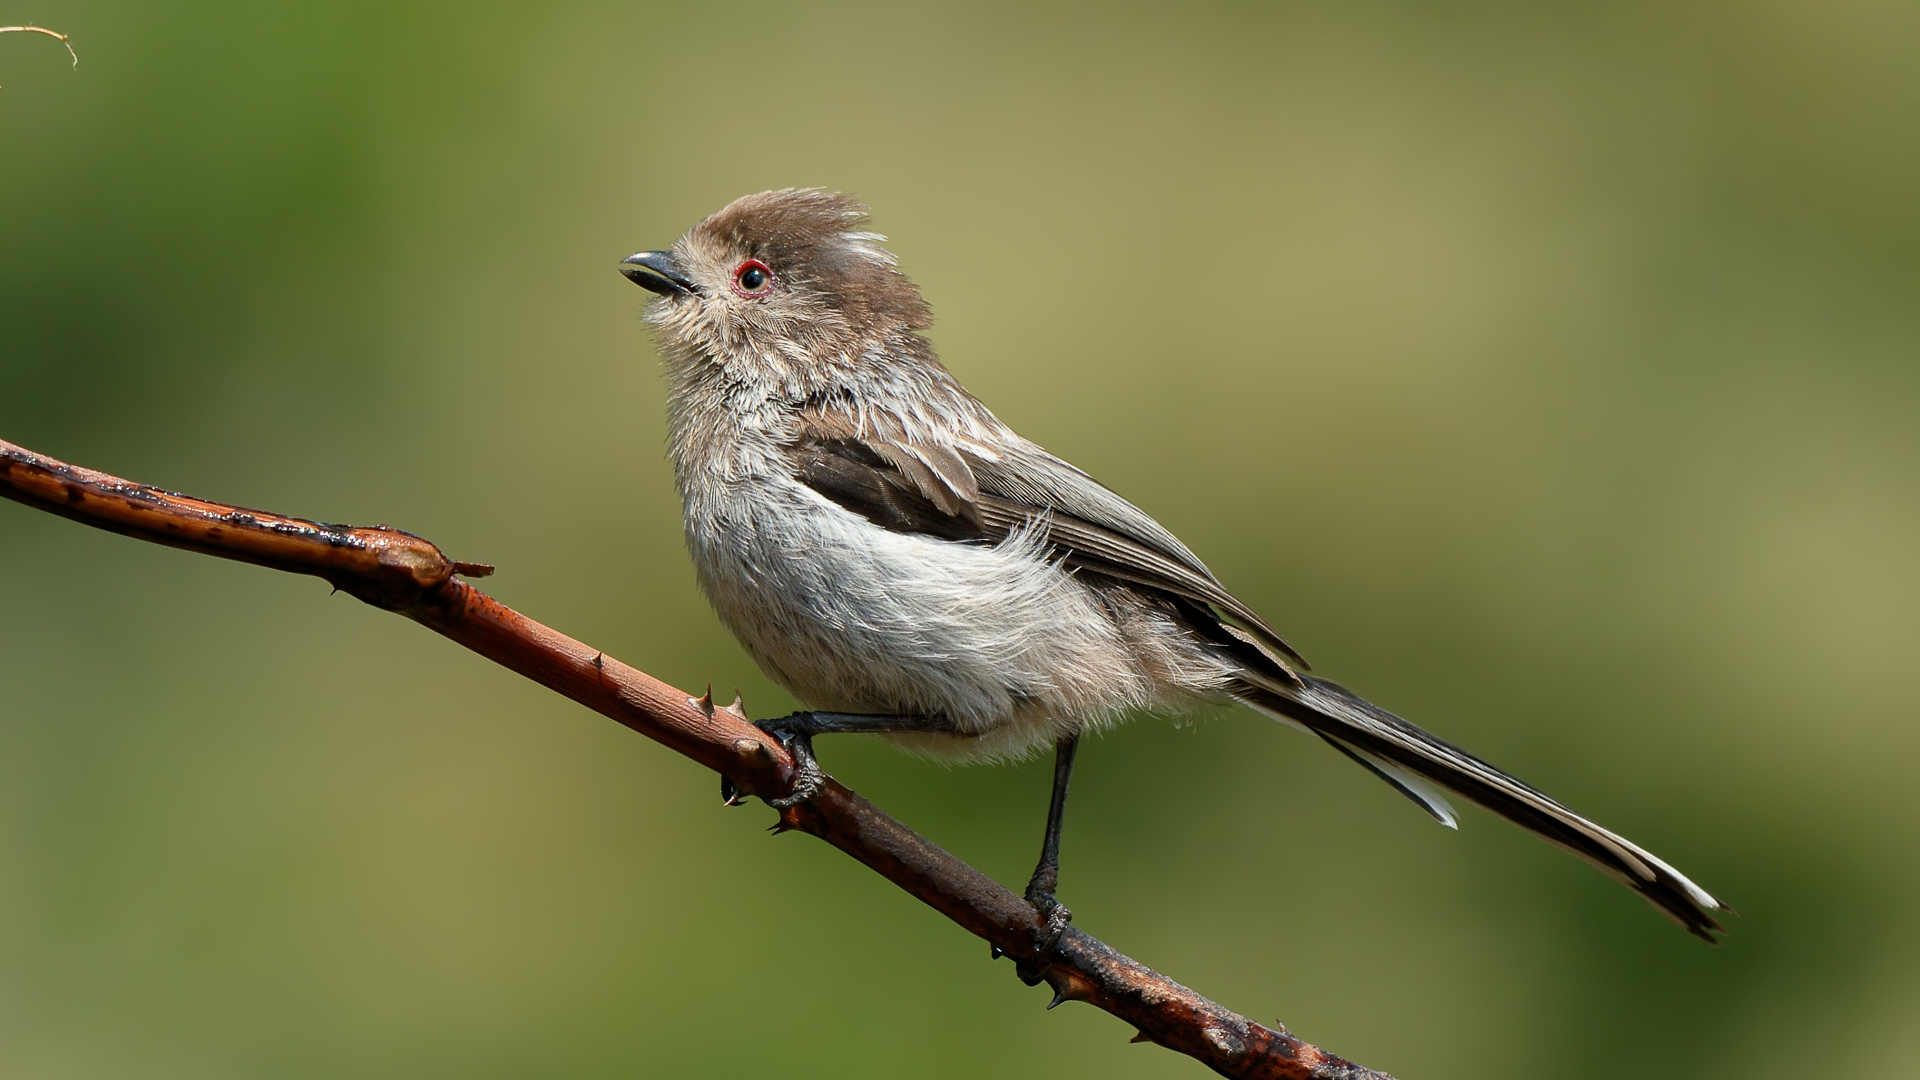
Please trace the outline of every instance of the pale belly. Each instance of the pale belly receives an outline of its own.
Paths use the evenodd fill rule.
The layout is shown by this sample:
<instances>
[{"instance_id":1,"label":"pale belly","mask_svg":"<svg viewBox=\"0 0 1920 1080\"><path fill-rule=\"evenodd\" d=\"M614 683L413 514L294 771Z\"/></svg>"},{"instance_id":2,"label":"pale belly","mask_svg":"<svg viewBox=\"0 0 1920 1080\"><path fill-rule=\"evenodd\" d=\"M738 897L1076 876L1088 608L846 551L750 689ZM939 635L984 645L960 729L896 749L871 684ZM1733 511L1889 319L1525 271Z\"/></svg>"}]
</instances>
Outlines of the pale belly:
<instances>
[{"instance_id":1,"label":"pale belly","mask_svg":"<svg viewBox=\"0 0 1920 1080\"><path fill-rule=\"evenodd\" d=\"M748 500L728 500L734 518L690 514L686 531L703 587L720 616L769 675L812 708L855 713L933 716L950 719L964 738L902 737L908 748L945 757L1007 757L1050 745L1062 734L1111 721L1130 709L1160 704L1170 691L1138 664L1132 642L1107 603L1064 568L1046 561L1032 539L1018 535L999 546L965 544L887 531L794 485L776 485Z\"/></svg>"}]
</instances>

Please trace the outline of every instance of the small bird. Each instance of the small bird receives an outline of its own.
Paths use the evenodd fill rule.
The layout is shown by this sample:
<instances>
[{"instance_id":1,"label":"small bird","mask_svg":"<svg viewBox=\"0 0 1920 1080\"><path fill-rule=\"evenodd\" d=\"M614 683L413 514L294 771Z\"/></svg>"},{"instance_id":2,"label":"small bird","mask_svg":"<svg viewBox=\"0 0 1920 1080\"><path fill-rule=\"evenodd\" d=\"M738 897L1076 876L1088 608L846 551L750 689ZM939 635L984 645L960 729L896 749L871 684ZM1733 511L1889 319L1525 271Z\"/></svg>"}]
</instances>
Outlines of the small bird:
<instances>
[{"instance_id":1,"label":"small bird","mask_svg":"<svg viewBox=\"0 0 1920 1080\"><path fill-rule=\"evenodd\" d=\"M1057 900L1060 832L1078 739L1140 710L1173 714L1232 700L1318 738L1392 786L1447 827L1458 827L1444 790L1476 803L1599 867L1693 934L1714 943L1724 905L1653 854L1578 815L1535 788L1331 682L1310 675L1304 659L1161 524L1084 472L1009 429L949 373L923 335L930 309L868 224L867 208L849 196L810 188L745 195L693 227L669 250L641 251L621 261L622 273L656 295L645 311L665 355L671 452L692 560L705 596L763 670L813 710L760 723L794 754L801 775L788 804L807 798L820 782L810 738L828 732L883 733L910 751L953 760L1008 760L1051 745L1057 761L1042 853L1025 895L1055 938L1072 916Z\"/></svg>"}]
</instances>

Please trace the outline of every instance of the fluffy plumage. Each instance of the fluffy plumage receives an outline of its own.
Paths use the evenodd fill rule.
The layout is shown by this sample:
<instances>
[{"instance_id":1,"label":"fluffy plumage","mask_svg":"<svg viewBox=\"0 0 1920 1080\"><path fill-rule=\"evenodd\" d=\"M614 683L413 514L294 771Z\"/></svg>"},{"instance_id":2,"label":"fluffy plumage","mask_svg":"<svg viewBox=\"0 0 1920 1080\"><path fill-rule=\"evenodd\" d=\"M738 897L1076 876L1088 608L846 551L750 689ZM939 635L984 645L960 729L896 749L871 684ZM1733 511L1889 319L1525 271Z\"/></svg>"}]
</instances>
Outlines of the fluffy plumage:
<instances>
[{"instance_id":1,"label":"fluffy plumage","mask_svg":"<svg viewBox=\"0 0 1920 1080\"><path fill-rule=\"evenodd\" d=\"M769 675L814 708L847 713L933 716L951 720L958 735L892 735L917 752L967 760L1012 757L1143 709L1176 713L1210 701L1233 699L1323 739L1451 826L1456 818L1440 788L1478 803L1602 868L1694 934L1713 941L1720 903L1662 861L1490 765L1328 682L1306 675L1305 661L1171 533L1117 494L1005 426L947 372L919 331L930 323L928 306L866 226L865 208L842 194L792 189L744 197L693 228L662 260L674 284L644 282L664 295L648 309L668 360L671 444L688 542L701 584L719 615ZM750 294L735 279L751 259L771 270L773 287Z\"/></svg>"}]
</instances>

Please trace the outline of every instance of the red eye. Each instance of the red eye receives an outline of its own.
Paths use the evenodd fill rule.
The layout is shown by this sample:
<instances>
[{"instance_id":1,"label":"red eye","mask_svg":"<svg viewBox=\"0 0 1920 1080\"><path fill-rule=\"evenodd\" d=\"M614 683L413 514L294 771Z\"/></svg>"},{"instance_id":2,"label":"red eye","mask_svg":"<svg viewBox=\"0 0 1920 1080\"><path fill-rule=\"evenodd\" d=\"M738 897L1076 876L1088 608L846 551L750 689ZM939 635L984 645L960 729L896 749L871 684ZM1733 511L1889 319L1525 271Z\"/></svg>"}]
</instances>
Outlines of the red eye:
<instances>
[{"instance_id":1,"label":"red eye","mask_svg":"<svg viewBox=\"0 0 1920 1080\"><path fill-rule=\"evenodd\" d=\"M735 269L732 282L734 291L743 297L756 298L764 296L771 292L774 282L774 275L770 268L758 260L751 259L742 263Z\"/></svg>"}]
</instances>

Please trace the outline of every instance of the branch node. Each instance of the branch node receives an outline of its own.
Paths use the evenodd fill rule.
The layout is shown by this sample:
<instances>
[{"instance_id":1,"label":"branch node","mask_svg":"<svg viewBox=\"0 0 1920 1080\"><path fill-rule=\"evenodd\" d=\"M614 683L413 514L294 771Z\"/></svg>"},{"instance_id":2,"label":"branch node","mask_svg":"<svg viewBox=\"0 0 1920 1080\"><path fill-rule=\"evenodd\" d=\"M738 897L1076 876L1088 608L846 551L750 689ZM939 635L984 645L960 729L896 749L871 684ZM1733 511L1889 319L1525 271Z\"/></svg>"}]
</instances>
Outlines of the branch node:
<instances>
[{"instance_id":1,"label":"branch node","mask_svg":"<svg viewBox=\"0 0 1920 1080\"><path fill-rule=\"evenodd\" d=\"M752 769L761 769L777 760L774 748L767 741L751 736L742 736L732 741L732 748L741 759L744 767Z\"/></svg>"},{"instance_id":2,"label":"branch node","mask_svg":"<svg viewBox=\"0 0 1920 1080\"><path fill-rule=\"evenodd\" d=\"M1246 1042L1222 1026L1206 1026L1202 1032L1203 1037L1221 1053L1230 1057L1238 1057L1246 1052Z\"/></svg>"}]
</instances>

